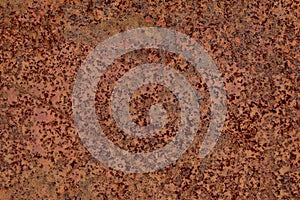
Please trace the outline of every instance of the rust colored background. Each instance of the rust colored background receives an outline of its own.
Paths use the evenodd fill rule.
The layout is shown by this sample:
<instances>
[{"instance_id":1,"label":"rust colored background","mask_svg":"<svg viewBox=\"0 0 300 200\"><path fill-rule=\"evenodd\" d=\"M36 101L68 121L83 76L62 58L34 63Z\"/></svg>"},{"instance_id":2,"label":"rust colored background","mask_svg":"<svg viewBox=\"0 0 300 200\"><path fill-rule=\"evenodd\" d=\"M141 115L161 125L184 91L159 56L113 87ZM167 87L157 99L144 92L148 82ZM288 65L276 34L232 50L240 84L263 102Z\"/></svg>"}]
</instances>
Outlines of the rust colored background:
<instances>
[{"instance_id":1,"label":"rust colored background","mask_svg":"<svg viewBox=\"0 0 300 200\"><path fill-rule=\"evenodd\" d=\"M78 0L8 1L1 0L0 5L0 169L0 199L187 199L300 199L300 121L299 112L300 34L300 2L296 0L268 1L157 1L116 1ZM201 134L194 142L190 149L174 164L154 173L140 174L128 174L110 169L94 159L81 143L72 118L71 95L76 72L87 55L98 43L119 32L139 27L151 27L165 27L185 33L203 45L215 62L223 77L227 94L227 114L222 136L212 152L205 159L198 158L198 151L202 141ZM167 131L151 140L142 141L121 137L118 130L107 117L106 98L113 86L112 80L126 73L129 68L143 62L163 62L183 73L202 96L200 104L201 112L205 114L201 119L200 132L204 134L209 123L208 93L204 82L182 57L153 49L132 52L115 61L112 70L107 72L106 77L102 77L97 94L96 106L100 124L106 129L107 136L118 145L126 150L148 151L162 146L173 138L176 124ZM142 88L133 96L137 107L131 106L133 120L142 125L149 120L140 110L157 101L169 101L169 106L178 109L171 93L167 89L151 86L147 89ZM147 101L139 96L143 95L147 97L155 97Z\"/></svg>"}]
</instances>

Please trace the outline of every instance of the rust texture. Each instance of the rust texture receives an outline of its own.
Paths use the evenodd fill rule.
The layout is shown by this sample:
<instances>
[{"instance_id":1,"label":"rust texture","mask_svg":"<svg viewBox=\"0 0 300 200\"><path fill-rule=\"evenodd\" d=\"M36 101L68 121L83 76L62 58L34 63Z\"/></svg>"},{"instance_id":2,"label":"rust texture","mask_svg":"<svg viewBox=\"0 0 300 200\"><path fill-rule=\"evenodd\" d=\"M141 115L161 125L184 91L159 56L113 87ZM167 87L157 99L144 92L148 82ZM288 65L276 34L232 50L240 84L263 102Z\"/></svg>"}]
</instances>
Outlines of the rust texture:
<instances>
[{"instance_id":1,"label":"rust texture","mask_svg":"<svg viewBox=\"0 0 300 200\"><path fill-rule=\"evenodd\" d=\"M28 0L24 1L0 1L0 199L196 199L300 199L300 126L299 94L300 82L300 32L300 2L296 0L256 1L166 1L152 0L148 1L48 0L37 1ZM158 85L149 85L141 88L133 95L130 107L133 121L142 126L150 122L147 112L153 103L162 101L167 109L169 124L155 137L144 139L132 138L124 135L111 116L109 97L116 81L130 69L142 63L160 62L176 69L187 78L195 90L201 94L200 108L201 112L201 122L199 126L199 135L185 154L175 163L156 172L143 174L129 174L108 168L91 156L80 140L72 118L72 106L71 95L77 70L88 54L98 43L119 32L135 28L152 26L169 28L184 33L203 45L215 62L222 75L227 94L227 115L222 134L213 151L204 158L198 157L198 151L209 123L209 95L205 82L181 56L155 49L149 49L130 52L115 60L111 67L99 81L95 107L99 118L99 122L108 138L120 147L129 151L146 152L163 147L171 140L178 126L179 105L174 96L168 89Z\"/></svg>"}]
</instances>

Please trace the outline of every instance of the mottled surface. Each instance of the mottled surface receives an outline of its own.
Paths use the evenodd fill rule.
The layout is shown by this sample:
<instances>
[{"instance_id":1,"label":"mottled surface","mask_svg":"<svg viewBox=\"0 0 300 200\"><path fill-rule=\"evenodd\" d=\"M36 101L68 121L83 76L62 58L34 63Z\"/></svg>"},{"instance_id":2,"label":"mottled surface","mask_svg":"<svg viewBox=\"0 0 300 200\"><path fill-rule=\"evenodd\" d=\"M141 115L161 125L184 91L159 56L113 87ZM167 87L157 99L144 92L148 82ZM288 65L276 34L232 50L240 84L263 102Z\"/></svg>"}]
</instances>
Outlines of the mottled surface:
<instances>
[{"instance_id":1,"label":"mottled surface","mask_svg":"<svg viewBox=\"0 0 300 200\"><path fill-rule=\"evenodd\" d=\"M0 139L0 199L110 199L300 199L300 116L299 104L300 72L300 20L300 2L291 0L281 1L205 1L190 3L175 1L81 1L77 0L7 1L0 2ZM209 122L209 95L205 83L194 70L182 57L153 49L131 52L116 60L99 85L96 100L96 108L100 123L105 133L116 145L129 151L150 151L163 146L171 140L178 125L173 114L169 118L174 124L153 138L143 140L125 137L109 116L108 102L103 98L110 94L116 80L132 67L145 62L162 62L180 71L201 95L201 122L198 135L190 149L176 163L155 173L139 174L128 174L110 169L94 159L81 142L72 119L71 95L76 72L90 51L100 42L120 31L147 26L167 27L186 34L202 44L214 60L223 77L227 94L227 114L222 136L212 152L205 159L198 158L198 151ZM168 89L158 86L152 85L138 90L132 100L131 109L133 121L142 125L149 121L145 112L154 102L164 102L169 111L177 114L178 104Z\"/></svg>"}]
</instances>

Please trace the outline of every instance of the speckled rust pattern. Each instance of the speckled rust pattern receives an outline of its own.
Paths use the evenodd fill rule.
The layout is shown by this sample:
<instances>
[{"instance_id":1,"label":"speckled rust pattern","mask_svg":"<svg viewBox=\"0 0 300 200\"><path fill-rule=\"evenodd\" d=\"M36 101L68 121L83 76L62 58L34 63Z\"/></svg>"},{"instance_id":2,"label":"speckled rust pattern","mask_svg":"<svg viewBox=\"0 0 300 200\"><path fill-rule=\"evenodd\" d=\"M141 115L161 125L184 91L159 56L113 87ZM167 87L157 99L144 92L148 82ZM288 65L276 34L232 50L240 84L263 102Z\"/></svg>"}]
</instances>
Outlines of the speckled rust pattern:
<instances>
[{"instance_id":1,"label":"speckled rust pattern","mask_svg":"<svg viewBox=\"0 0 300 200\"><path fill-rule=\"evenodd\" d=\"M0 199L176 199L300 199L300 112L299 108L300 68L300 2L296 0L274 1L195 1L188 2L172 1L121 1L73 0L14 1L2 0L0 4L0 142ZM199 134L190 148L177 162L166 168L153 173L139 174L128 174L108 168L94 158L81 143L72 118L71 95L77 70L88 54L98 43L121 31L150 26L165 27L184 33L201 43L215 62L223 77L227 94L227 115L222 135L213 151L202 160L197 154L209 122L209 95L205 83L192 67L180 56L154 49L131 52L117 59L102 79L97 91L96 108L100 123L106 135L118 146L129 151L149 151L162 147L174 137L174 132L178 127L178 103L171 92L166 88L158 85L146 85L136 92L130 103L133 121L141 125L149 123L147 111L154 102L162 102L167 109L170 124L155 137L143 140L127 137L111 118L108 98L116 80L137 64L156 62L165 63L179 71L192 83L193 88L201 94L201 123L199 127Z\"/></svg>"}]
</instances>

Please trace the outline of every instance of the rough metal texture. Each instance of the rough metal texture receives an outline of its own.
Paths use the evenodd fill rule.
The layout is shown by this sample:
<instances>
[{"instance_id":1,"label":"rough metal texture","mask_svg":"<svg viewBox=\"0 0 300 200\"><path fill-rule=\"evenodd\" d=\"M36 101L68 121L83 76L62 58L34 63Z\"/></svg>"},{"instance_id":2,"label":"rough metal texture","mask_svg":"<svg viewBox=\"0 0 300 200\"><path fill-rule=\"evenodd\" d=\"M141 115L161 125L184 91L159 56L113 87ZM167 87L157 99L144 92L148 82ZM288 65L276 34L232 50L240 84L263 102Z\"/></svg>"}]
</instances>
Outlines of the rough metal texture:
<instances>
[{"instance_id":1,"label":"rough metal texture","mask_svg":"<svg viewBox=\"0 0 300 200\"><path fill-rule=\"evenodd\" d=\"M203 199L300 199L300 149L300 114L299 107L300 35L299 31L300 1L203 1L199 2L161 1L98 1L94 0L82 1L76 0L10 1L0 1L0 170L0 199ZM160 102L165 105L169 117L167 127L154 137L145 139L128 137L124 135L111 116L109 97L116 81L132 68L143 63L164 63L182 73L201 95L200 105L201 115L198 136L185 154L175 163L156 172L141 174L129 174L108 168L92 156L82 144L74 125L72 114L72 89L74 85L77 70L90 52L95 48L98 43L119 32L135 28L152 26L169 28L184 33L203 45L216 64L222 75L227 94L227 115L222 134L213 151L203 159L198 156L199 149L210 120L208 116L210 112L209 95L205 82L188 62L181 56L155 49L145 49L128 53L115 60L110 69L100 78L95 102L100 124L108 138L120 147L132 152L151 151L162 147L171 141L179 125L176 115L180 107L175 97L168 89L158 85L150 85L142 87L133 95L130 107L133 121L142 126L150 122L147 112L153 103Z\"/></svg>"}]
</instances>

